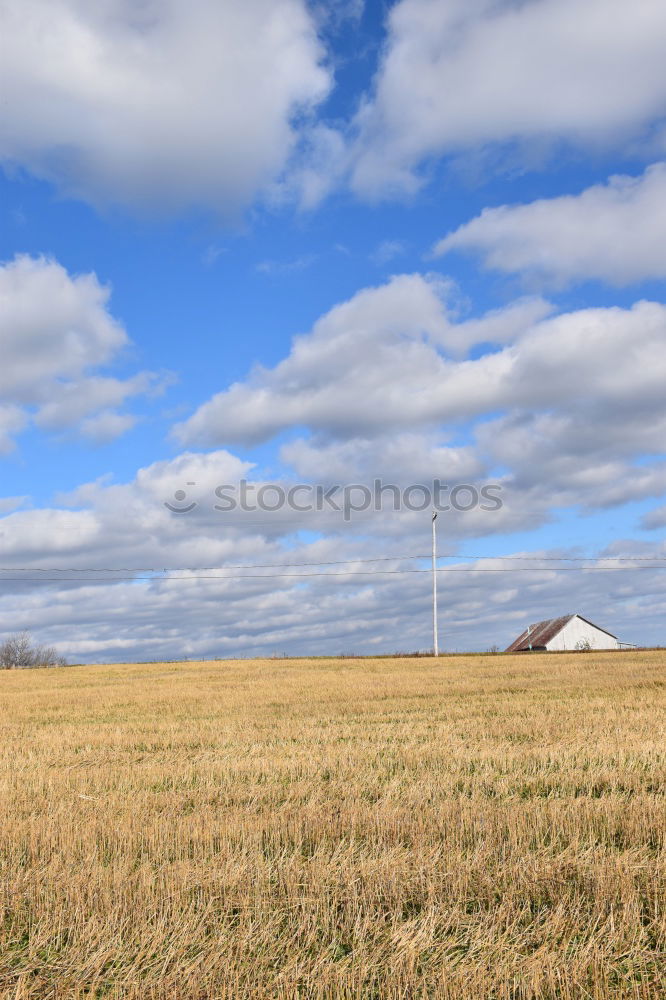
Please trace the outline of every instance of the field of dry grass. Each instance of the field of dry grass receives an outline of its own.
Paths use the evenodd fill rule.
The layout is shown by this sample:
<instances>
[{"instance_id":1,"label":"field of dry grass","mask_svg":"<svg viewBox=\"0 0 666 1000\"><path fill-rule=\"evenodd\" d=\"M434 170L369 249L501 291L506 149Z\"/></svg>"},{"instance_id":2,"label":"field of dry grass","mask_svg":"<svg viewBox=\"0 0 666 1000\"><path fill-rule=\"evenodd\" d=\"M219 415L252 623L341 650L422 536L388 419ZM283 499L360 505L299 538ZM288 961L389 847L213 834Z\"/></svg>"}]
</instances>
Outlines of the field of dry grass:
<instances>
[{"instance_id":1,"label":"field of dry grass","mask_svg":"<svg viewBox=\"0 0 666 1000\"><path fill-rule=\"evenodd\" d=\"M188 1000L262 998L517 1000L660 998L665 996L665 762L666 653L657 652L389 660L294 660L134 665L0 672L0 883L1 889L0 998L93 997Z\"/></svg>"}]
</instances>

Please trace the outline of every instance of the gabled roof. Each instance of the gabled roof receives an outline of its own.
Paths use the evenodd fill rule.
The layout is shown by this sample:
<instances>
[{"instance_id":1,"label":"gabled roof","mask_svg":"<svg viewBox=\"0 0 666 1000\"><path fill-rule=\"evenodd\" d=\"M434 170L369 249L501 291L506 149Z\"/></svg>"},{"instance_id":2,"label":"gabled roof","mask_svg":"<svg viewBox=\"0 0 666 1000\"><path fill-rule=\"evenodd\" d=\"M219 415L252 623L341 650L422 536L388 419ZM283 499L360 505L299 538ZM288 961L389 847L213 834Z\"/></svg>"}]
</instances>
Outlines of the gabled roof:
<instances>
[{"instance_id":1,"label":"gabled roof","mask_svg":"<svg viewBox=\"0 0 666 1000\"><path fill-rule=\"evenodd\" d=\"M570 614L546 620L531 625L504 651L509 652L514 652L528 650L532 648L543 648L554 638L571 619L577 617L613 638L617 637L586 619L577 614Z\"/></svg>"},{"instance_id":2,"label":"gabled roof","mask_svg":"<svg viewBox=\"0 0 666 1000\"><path fill-rule=\"evenodd\" d=\"M559 617L545 620L531 625L507 648L505 652L514 652L526 650L531 648L545 647L575 615L570 614Z\"/></svg>"}]
</instances>

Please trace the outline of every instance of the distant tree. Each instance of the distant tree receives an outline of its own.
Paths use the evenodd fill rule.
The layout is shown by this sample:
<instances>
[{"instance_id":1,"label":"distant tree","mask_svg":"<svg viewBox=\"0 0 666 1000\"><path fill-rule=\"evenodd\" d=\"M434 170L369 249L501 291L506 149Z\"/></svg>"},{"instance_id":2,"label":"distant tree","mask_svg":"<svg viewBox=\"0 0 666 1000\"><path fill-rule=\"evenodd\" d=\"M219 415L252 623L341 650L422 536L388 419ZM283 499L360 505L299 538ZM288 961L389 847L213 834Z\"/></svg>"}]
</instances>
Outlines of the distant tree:
<instances>
[{"instance_id":1,"label":"distant tree","mask_svg":"<svg viewBox=\"0 0 666 1000\"><path fill-rule=\"evenodd\" d=\"M0 669L22 669L38 667L54 667L67 665L67 660L59 654L55 648L51 647L33 644L29 632L25 631L9 637L0 645Z\"/></svg>"},{"instance_id":2,"label":"distant tree","mask_svg":"<svg viewBox=\"0 0 666 1000\"><path fill-rule=\"evenodd\" d=\"M576 642L575 649L578 651L590 651L592 648L589 639L581 639Z\"/></svg>"}]
</instances>

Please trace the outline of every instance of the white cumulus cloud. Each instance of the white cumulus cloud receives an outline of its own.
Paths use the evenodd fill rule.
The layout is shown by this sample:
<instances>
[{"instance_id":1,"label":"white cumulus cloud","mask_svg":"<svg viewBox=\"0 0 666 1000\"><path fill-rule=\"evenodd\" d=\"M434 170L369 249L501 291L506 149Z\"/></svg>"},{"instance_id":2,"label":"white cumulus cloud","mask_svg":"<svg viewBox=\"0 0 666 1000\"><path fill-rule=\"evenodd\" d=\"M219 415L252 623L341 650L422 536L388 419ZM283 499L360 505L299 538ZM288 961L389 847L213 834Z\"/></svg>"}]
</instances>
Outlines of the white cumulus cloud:
<instances>
[{"instance_id":1,"label":"white cumulus cloud","mask_svg":"<svg viewBox=\"0 0 666 1000\"><path fill-rule=\"evenodd\" d=\"M298 137L296 119L324 97L330 84L312 19L303 0L193 0L186 4L173 0L105 0L89 4L80 0L4 0L0 7L3 54L0 63L0 158L54 182L65 192L97 203L116 202L133 206L167 208L202 205L230 212L248 201L282 169Z\"/></svg>"},{"instance_id":2,"label":"white cumulus cloud","mask_svg":"<svg viewBox=\"0 0 666 1000\"><path fill-rule=\"evenodd\" d=\"M594 308L548 317L548 304L539 299L519 301L474 320L457 322L446 307L450 286L439 278L414 274L396 276L380 287L364 289L317 320L310 334L295 338L290 354L272 369L258 367L245 379L216 394L173 431L177 439L187 445L253 444L300 426L326 439L378 438L387 433L471 420L496 411L590 406L621 407L626 421L632 413L661 412L666 374L666 305L639 301L631 309ZM467 356L474 344L483 347L479 357Z\"/></svg>"},{"instance_id":3,"label":"white cumulus cloud","mask_svg":"<svg viewBox=\"0 0 666 1000\"><path fill-rule=\"evenodd\" d=\"M141 373L126 379L101 375L99 370L117 359L130 342L123 327L108 311L110 292L92 273L73 276L56 260L22 255L0 265L0 332L3 354L0 370L0 450L8 451L13 445L13 437L31 420L46 431L77 428L94 440L108 440L129 428L134 419L117 413L117 408L129 398L160 387L158 378L150 373Z\"/></svg>"},{"instance_id":4,"label":"white cumulus cloud","mask_svg":"<svg viewBox=\"0 0 666 1000\"><path fill-rule=\"evenodd\" d=\"M641 177L613 176L607 183L593 186L578 195L543 199L522 205L509 205L486 209L477 217L437 242L435 252L441 255L455 250L472 251L480 254L487 268L508 273L523 273L562 285L596 278L617 285L666 276L666 163L651 165Z\"/></svg>"},{"instance_id":5,"label":"white cumulus cloud","mask_svg":"<svg viewBox=\"0 0 666 1000\"><path fill-rule=\"evenodd\" d=\"M650 124L663 118L666 105L666 75L663 71L663 53L666 46L666 8L661 0L527 0L402 0L391 9L385 55L378 72L373 93L364 101L355 123L357 135L352 152L352 185L365 196L415 190L419 183L418 168L430 158L495 144L568 142L578 146L612 146L629 137L638 139Z\"/></svg>"},{"instance_id":6,"label":"white cumulus cloud","mask_svg":"<svg viewBox=\"0 0 666 1000\"><path fill-rule=\"evenodd\" d=\"M666 464L650 457L661 454L665 434L663 388L666 381L666 305L641 300L629 308L589 308L551 316L552 306L540 299L521 299L480 317L461 321L449 309L452 287L442 278L413 274L395 276L383 286L364 289L320 318L308 335L295 338L290 353L272 369L259 368L202 404L189 419L174 428L175 438L187 446L253 445L288 431L290 438L280 449L280 459L302 476L327 481L367 481L375 475L416 482L437 474L463 481L496 471L541 518L550 506L608 507L644 497L661 495L666 488Z\"/></svg>"},{"instance_id":7,"label":"white cumulus cloud","mask_svg":"<svg viewBox=\"0 0 666 1000\"><path fill-rule=\"evenodd\" d=\"M284 428L304 423L342 437L355 435L362 423L379 428L385 425L394 398L410 399L414 390L431 381L432 350L423 337L444 336L449 325L441 302L449 287L438 278L428 282L419 275L403 275L393 278L387 285L363 290L319 319L309 335L296 338L290 355L273 370L257 369L246 382L236 383L201 406L189 420L175 428L175 436L184 444L212 444L221 439L251 443L269 438ZM403 380L400 386L388 382L399 369Z\"/></svg>"}]
</instances>

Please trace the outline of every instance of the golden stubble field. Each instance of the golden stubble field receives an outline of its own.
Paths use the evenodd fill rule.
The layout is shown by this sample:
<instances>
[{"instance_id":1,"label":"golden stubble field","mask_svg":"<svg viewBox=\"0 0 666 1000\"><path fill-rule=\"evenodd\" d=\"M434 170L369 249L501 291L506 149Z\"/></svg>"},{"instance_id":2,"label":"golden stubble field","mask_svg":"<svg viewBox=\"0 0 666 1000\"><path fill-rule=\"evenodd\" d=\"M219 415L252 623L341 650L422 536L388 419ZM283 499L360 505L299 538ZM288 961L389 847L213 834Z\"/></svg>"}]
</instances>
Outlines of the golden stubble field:
<instances>
[{"instance_id":1,"label":"golden stubble field","mask_svg":"<svg viewBox=\"0 0 666 1000\"><path fill-rule=\"evenodd\" d=\"M176 1000L299 998L499 1000L665 997L666 653L635 653L464 657L392 660L277 660L102 666L0 673L1 928L0 995L3 999L109 997Z\"/></svg>"}]
</instances>

